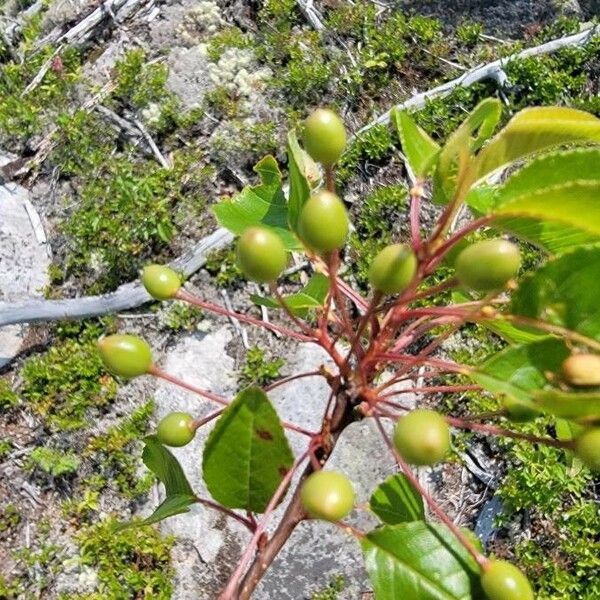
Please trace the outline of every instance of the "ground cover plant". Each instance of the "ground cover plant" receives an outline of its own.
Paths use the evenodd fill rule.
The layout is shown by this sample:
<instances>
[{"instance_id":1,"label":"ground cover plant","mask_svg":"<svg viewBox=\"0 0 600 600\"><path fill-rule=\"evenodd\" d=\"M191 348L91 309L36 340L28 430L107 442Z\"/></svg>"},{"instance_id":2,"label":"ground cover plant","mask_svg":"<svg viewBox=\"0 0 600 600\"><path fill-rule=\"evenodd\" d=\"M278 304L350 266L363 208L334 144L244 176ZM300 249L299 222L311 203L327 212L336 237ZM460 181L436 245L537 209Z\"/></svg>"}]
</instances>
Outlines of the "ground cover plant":
<instances>
[{"instance_id":1,"label":"ground cover plant","mask_svg":"<svg viewBox=\"0 0 600 600\"><path fill-rule=\"evenodd\" d=\"M143 461L164 485L166 498L144 522L122 523L121 528L144 526L187 511L198 502L240 522L249 530L249 542L220 595L220 599L249 598L291 534L306 519L322 519L357 538L376 598L458 599L525 600L535 597L533 587L520 569L500 557L486 556L473 533L458 527L421 483L413 467L432 465L449 458L456 432L469 431L500 438L513 438L548 453L548 462L576 464L590 472L600 471L600 317L595 300L600 272L600 214L597 209L600 120L589 113L567 107L537 107L521 110L499 129L503 106L498 99L483 99L440 146L405 112L395 111L392 119L415 180L409 192L409 219L406 239L394 239L371 259L367 268L368 294L353 288L340 274L340 261L351 227L347 209L337 193L336 166L347 143L344 123L332 109L316 109L288 139L288 196L276 158L267 155L255 167L260 183L213 207L218 222L239 236L236 248L238 266L247 279L269 286L270 296L252 296L255 304L281 308L283 324L273 323L217 305L186 290L178 274L163 265L147 265L141 278L150 295L159 300L175 299L213 313L282 334L295 342L321 345L332 364L245 388L232 400L192 385L156 366L149 345L140 337L116 333L99 339L98 348L107 369L125 380L148 374L198 394L217 409L201 419L180 411L167 415L144 441ZM370 419L400 470L373 490L369 506L380 522L372 531L361 531L345 520L356 505L351 475L329 470L327 463L343 431L353 422ZM295 379L322 376L330 387L318 431L280 420L268 392ZM505 343L479 362L453 359L442 352L445 341L460 331L468 335L474 324L501 336ZM197 496L169 447L187 446L199 427L213 427L202 452L203 477L211 498ZM486 397L491 409L473 413L404 404L402 396L443 397L466 392ZM313 276L300 292L284 296L277 285L291 251L302 251L312 266ZM306 451L294 457L285 434L289 430L306 437ZM423 199L429 193L437 210L434 220L424 220ZM275 508L284 501L286 510L272 533L267 530ZM523 267L529 246L534 246L540 259ZM544 431L532 433L526 427L539 423Z\"/></svg>"}]
</instances>

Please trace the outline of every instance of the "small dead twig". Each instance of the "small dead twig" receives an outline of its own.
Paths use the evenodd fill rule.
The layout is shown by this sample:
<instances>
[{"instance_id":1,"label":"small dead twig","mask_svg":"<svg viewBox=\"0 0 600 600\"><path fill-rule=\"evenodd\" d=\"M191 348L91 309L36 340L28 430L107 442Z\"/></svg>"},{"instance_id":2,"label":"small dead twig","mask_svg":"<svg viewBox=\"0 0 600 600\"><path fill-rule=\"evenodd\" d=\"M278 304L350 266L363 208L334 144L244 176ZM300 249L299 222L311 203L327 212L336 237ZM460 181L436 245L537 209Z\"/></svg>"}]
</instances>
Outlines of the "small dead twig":
<instances>
[{"instance_id":1,"label":"small dead twig","mask_svg":"<svg viewBox=\"0 0 600 600\"><path fill-rule=\"evenodd\" d=\"M236 330L240 335L244 347L247 351L250 347L246 330L242 326L238 320L231 316L228 317L230 321ZM233 307L228 294L226 290L221 290L221 295L223 299L225 305L227 309L230 313L234 313Z\"/></svg>"}]
</instances>

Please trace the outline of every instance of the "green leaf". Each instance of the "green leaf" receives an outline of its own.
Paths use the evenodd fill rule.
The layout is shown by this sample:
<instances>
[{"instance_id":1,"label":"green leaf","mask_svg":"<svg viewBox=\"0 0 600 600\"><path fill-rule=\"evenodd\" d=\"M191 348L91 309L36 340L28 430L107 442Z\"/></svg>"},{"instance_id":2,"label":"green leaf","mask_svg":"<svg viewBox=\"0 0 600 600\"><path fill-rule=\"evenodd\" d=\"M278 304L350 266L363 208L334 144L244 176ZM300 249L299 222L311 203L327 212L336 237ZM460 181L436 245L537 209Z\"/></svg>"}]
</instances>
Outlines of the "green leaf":
<instances>
[{"instance_id":1,"label":"green leaf","mask_svg":"<svg viewBox=\"0 0 600 600\"><path fill-rule=\"evenodd\" d=\"M114 531L119 531L128 528L146 526L160 521L172 516L189 512L189 507L198 501L195 496L180 494L176 494L168 497L160 504L150 516L143 520L139 521L133 521L119 524Z\"/></svg>"},{"instance_id":2,"label":"green leaf","mask_svg":"<svg viewBox=\"0 0 600 600\"><path fill-rule=\"evenodd\" d=\"M482 600L484 596L480 586L480 574L479 567L465 549L447 529L440 525L427 524L421 520L394 525L386 525L367 534L361 541L367 571L371 580L377 600Z\"/></svg>"},{"instance_id":3,"label":"green leaf","mask_svg":"<svg viewBox=\"0 0 600 600\"><path fill-rule=\"evenodd\" d=\"M560 368L563 361L571 353L563 341L552 337L548 337L540 341L506 348L492 356L470 374L473 379L487 390L499 396L508 396L533 407L533 393L549 385L545 372L557 372Z\"/></svg>"},{"instance_id":4,"label":"green leaf","mask_svg":"<svg viewBox=\"0 0 600 600\"><path fill-rule=\"evenodd\" d=\"M271 497L292 465L293 456L279 419L267 396L260 388L254 387L243 390L223 413L209 436L204 449L203 460L203 475L208 489L215 500L230 508L239 508L256 512L264 511Z\"/></svg>"},{"instance_id":5,"label":"green leaf","mask_svg":"<svg viewBox=\"0 0 600 600\"><path fill-rule=\"evenodd\" d=\"M301 244L289 229L288 222L288 207L286 203L281 184L281 175L274 157L266 156L254 168L261 178L261 183L256 186L247 186L237 195L214 206L213 210L219 224L237 235L242 234L247 228L258 225L269 227L280 236L288 250L301 249Z\"/></svg>"},{"instance_id":6,"label":"green leaf","mask_svg":"<svg viewBox=\"0 0 600 600\"><path fill-rule=\"evenodd\" d=\"M287 305L293 313L301 317L305 317L309 309L322 307L329 289L329 278L320 273L315 273L304 288L300 292L287 296L284 298ZM281 309L281 305L272 297L264 297L254 294L249 297L256 304L270 308Z\"/></svg>"},{"instance_id":7,"label":"green leaf","mask_svg":"<svg viewBox=\"0 0 600 600\"><path fill-rule=\"evenodd\" d=\"M600 203L597 199L600 195L600 179L593 181L572 181L515 197L503 203L497 203L491 214L501 217L508 216L555 222L596 236L600 236Z\"/></svg>"},{"instance_id":8,"label":"green leaf","mask_svg":"<svg viewBox=\"0 0 600 600\"><path fill-rule=\"evenodd\" d=\"M144 439L145 446L142 455L142 459L144 463L156 476L164 485L167 497L175 495L194 496L194 493L178 461L172 453L160 443L155 435L151 435Z\"/></svg>"},{"instance_id":9,"label":"green leaf","mask_svg":"<svg viewBox=\"0 0 600 600\"><path fill-rule=\"evenodd\" d=\"M420 127L415 122L406 111L393 110L392 115L392 119L396 126L401 143L402 148L413 171L418 178L423 178L430 174L434 166L437 157L440 151L440 146Z\"/></svg>"},{"instance_id":10,"label":"green leaf","mask_svg":"<svg viewBox=\"0 0 600 600\"><path fill-rule=\"evenodd\" d=\"M575 439L584 429L584 427L566 419L557 418L555 422L555 427L557 439L564 441L569 441ZM583 468L583 463L570 449L565 449L565 452L569 468L568 475L574 478Z\"/></svg>"},{"instance_id":11,"label":"green leaf","mask_svg":"<svg viewBox=\"0 0 600 600\"><path fill-rule=\"evenodd\" d=\"M546 412L567 419L574 419L590 417L600 417L600 391L586 392L570 392L553 389L537 391L533 396L537 406Z\"/></svg>"},{"instance_id":12,"label":"green leaf","mask_svg":"<svg viewBox=\"0 0 600 600\"><path fill-rule=\"evenodd\" d=\"M544 195L556 186L563 186L568 183L595 182L600 181L600 148L585 148L558 152L542 156L532 161L513 175L501 186L496 189L493 199L483 212L494 212L495 207L509 205L515 199L521 204L526 195ZM578 246L600 241L600 234L590 233L578 227L561 222L541 220L539 216L531 217L505 217L496 222L496 226L534 244L550 253L561 253ZM471 200L480 198L470 198L476 188L468 195ZM548 207L553 213L555 209ZM577 208L571 205L571 210Z\"/></svg>"},{"instance_id":13,"label":"green leaf","mask_svg":"<svg viewBox=\"0 0 600 600\"><path fill-rule=\"evenodd\" d=\"M502 103L496 99L488 98L479 103L462 123L449 137L440 154L434 177L433 200L437 203L446 203L451 199L455 192L458 170L467 168L468 158L475 153L492 134L502 115Z\"/></svg>"},{"instance_id":14,"label":"green leaf","mask_svg":"<svg viewBox=\"0 0 600 600\"><path fill-rule=\"evenodd\" d=\"M512 298L511 313L537 319L569 329L596 340L600 340L600 273L600 247L581 248L555 258L521 281L519 287L514 293Z\"/></svg>"},{"instance_id":15,"label":"green leaf","mask_svg":"<svg viewBox=\"0 0 600 600\"><path fill-rule=\"evenodd\" d=\"M481 322L481 325L488 329L511 344L524 344L538 341L547 337L547 333L543 332L533 331L529 329L520 328L503 319L494 319Z\"/></svg>"},{"instance_id":16,"label":"green leaf","mask_svg":"<svg viewBox=\"0 0 600 600\"><path fill-rule=\"evenodd\" d=\"M305 154L299 145L295 131L291 130L288 135L287 153L288 159L289 185L289 197L288 201L289 207L288 220L289 226L292 231L296 231L300 213L305 203L310 195L311 185L306 175L307 169L305 164Z\"/></svg>"},{"instance_id":17,"label":"green leaf","mask_svg":"<svg viewBox=\"0 0 600 600\"><path fill-rule=\"evenodd\" d=\"M515 161L550 148L571 143L584 143L591 142L600 143L600 120L589 113L565 107L537 107L521 110L509 122L486 146L477 157L475 165L475 180L480 180L498 169Z\"/></svg>"},{"instance_id":18,"label":"green leaf","mask_svg":"<svg viewBox=\"0 0 600 600\"><path fill-rule=\"evenodd\" d=\"M423 520L425 517L423 499L404 474L399 473L393 475L379 485L372 495L370 501L371 510L386 524L393 525L404 522Z\"/></svg>"}]
</instances>

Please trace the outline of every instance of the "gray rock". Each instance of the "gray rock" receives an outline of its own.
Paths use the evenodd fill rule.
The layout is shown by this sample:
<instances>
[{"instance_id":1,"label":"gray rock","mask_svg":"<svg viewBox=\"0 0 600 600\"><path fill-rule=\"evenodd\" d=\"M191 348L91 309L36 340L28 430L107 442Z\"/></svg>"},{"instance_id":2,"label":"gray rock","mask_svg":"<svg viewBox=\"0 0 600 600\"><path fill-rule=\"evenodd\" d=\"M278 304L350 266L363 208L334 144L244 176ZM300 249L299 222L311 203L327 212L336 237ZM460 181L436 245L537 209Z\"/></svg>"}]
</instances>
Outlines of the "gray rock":
<instances>
[{"instance_id":1,"label":"gray rock","mask_svg":"<svg viewBox=\"0 0 600 600\"><path fill-rule=\"evenodd\" d=\"M83 17L94 8L98 3L94 0L56 0L50 4L48 9L44 16L42 24L42 31L48 31L54 27L73 22Z\"/></svg>"},{"instance_id":2,"label":"gray rock","mask_svg":"<svg viewBox=\"0 0 600 600\"><path fill-rule=\"evenodd\" d=\"M190 109L200 106L206 92L214 87L209 75L209 63L201 46L194 46L190 48L180 47L174 48L168 59L169 73L166 87L178 97L185 109Z\"/></svg>"},{"instance_id":3,"label":"gray rock","mask_svg":"<svg viewBox=\"0 0 600 600\"><path fill-rule=\"evenodd\" d=\"M40 296L42 288L48 283L47 269L50 263L49 251L39 217L29 199L29 191L20 186L10 182L0 186L0 301L11 301L31 297ZM0 368L9 361L19 352L27 327L18 325L0 328ZM0 164L4 163L0 154Z\"/></svg>"}]
</instances>

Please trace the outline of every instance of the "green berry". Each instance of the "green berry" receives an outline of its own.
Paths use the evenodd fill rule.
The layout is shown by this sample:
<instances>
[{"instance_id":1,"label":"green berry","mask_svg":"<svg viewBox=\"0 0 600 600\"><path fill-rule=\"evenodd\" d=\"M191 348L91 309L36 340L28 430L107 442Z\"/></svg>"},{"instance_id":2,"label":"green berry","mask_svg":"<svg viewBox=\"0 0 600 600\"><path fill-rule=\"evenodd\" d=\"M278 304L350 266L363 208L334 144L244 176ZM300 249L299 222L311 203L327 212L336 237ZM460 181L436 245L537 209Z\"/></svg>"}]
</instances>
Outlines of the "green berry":
<instances>
[{"instance_id":1,"label":"green berry","mask_svg":"<svg viewBox=\"0 0 600 600\"><path fill-rule=\"evenodd\" d=\"M348 213L341 199L337 195L322 189L308 199L301 211L298 224L298 232L301 239L310 249L322 253L330 252L343 246L348 233L349 225Z\"/></svg>"},{"instance_id":2,"label":"green berry","mask_svg":"<svg viewBox=\"0 0 600 600\"><path fill-rule=\"evenodd\" d=\"M585 430L576 440L575 443L575 454L591 471L600 472L600 427Z\"/></svg>"},{"instance_id":3,"label":"green berry","mask_svg":"<svg viewBox=\"0 0 600 600\"><path fill-rule=\"evenodd\" d=\"M412 280L417 270L417 260L415 255L411 248L404 244L394 244L386 247L377 254L373 260L369 269L369 279L373 287L380 292L387 294L395 294L403 292Z\"/></svg>"},{"instance_id":4,"label":"green berry","mask_svg":"<svg viewBox=\"0 0 600 600\"><path fill-rule=\"evenodd\" d=\"M417 409L400 418L396 425L394 433L394 444L399 453L408 463L416 465L430 465L443 460L450 450L450 433L448 424L442 415L435 411L426 409Z\"/></svg>"},{"instance_id":5,"label":"green berry","mask_svg":"<svg viewBox=\"0 0 600 600\"><path fill-rule=\"evenodd\" d=\"M528 422L534 419L540 415L540 412L521 402L513 398L506 397L503 402L504 407L508 413L507 418L512 421L519 423Z\"/></svg>"},{"instance_id":6,"label":"green berry","mask_svg":"<svg viewBox=\"0 0 600 600\"><path fill-rule=\"evenodd\" d=\"M531 586L526 576L516 567L509 562L495 560L489 562L481 577L481 584L489 600L534 600L534 595Z\"/></svg>"},{"instance_id":7,"label":"green berry","mask_svg":"<svg viewBox=\"0 0 600 600\"><path fill-rule=\"evenodd\" d=\"M593 354L574 354L565 359L562 365L562 372L565 380L573 386L590 387L600 386L600 356Z\"/></svg>"},{"instance_id":8,"label":"green berry","mask_svg":"<svg viewBox=\"0 0 600 600\"><path fill-rule=\"evenodd\" d=\"M316 110L305 120L302 135L304 146L309 155L316 161L321 163L326 166L330 166L337 162L345 149L347 138L343 122L337 114L331 110L320 108Z\"/></svg>"},{"instance_id":9,"label":"green berry","mask_svg":"<svg viewBox=\"0 0 600 600\"><path fill-rule=\"evenodd\" d=\"M509 280L516 276L521 264L519 249L515 244L503 239L481 241L470 245L460 253L455 262L456 275L461 284L472 290L486 292L499 290L505 287Z\"/></svg>"},{"instance_id":10,"label":"green berry","mask_svg":"<svg viewBox=\"0 0 600 600\"><path fill-rule=\"evenodd\" d=\"M142 281L144 286L147 291L154 299L161 300L167 300L173 298L181 286L181 282L177 273L168 267L156 264L145 266L142 273Z\"/></svg>"},{"instance_id":11,"label":"green berry","mask_svg":"<svg viewBox=\"0 0 600 600\"><path fill-rule=\"evenodd\" d=\"M181 412L172 412L165 416L159 423L157 429L157 438L163 444L173 447L179 447L184 446L191 442L195 435L195 431L191 426L193 420L192 416L187 413Z\"/></svg>"},{"instance_id":12,"label":"green berry","mask_svg":"<svg viewBox=\"0 0 600 600\"><path fill-rule=\"evenodd\" d=\"M113 374L125 378L132 378L147 373L152 364L152 356L150 346L142 339L133 335L111 335L99 339L97 343L101 357L107 369Z\"/></svg>"},{"instance_id":13,"label":"green berry","mask_svg":"<svg viewBox=\"0 0 600 600\"><path fill-rule=\"evenodd\" d=\"M330 471L317 471L309 476L303 484L301 491L301 500L305 509L312 517L332 521L337 521L343 518L352 510L354 503L354 492L350 482L346 476L338 472Z\"/></svg>"},{"instance_id":14,"label":"green berry","mask_svg":"<svg viewBox=\"0 0 600 600\"><path fill-rule=\"evenodd\" d=\"M257 226L247 229L238 240L237 249L237 256L239 267L248 279L258 282L268 282L275 281L281 274L287 263L287 254L283 243L280 237L269 229Z\"/></svg>"}]
</instances>

